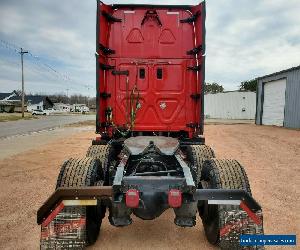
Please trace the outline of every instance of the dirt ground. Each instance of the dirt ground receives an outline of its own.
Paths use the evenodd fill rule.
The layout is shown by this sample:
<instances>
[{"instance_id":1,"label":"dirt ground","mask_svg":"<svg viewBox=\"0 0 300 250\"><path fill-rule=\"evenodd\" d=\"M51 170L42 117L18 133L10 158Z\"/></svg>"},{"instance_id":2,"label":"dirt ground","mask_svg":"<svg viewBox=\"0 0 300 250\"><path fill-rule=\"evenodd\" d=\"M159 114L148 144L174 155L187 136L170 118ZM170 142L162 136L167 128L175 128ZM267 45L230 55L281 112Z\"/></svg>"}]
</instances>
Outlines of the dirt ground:
<instances>
[{"instance_id":1,"label":"dirt ground","mask_svg":"<svg viewBox=\"0 0 300 250\"><path fill-rule=\"evenodd\" d=\"M300 205L299 201L300 139L300 131L271 127L258 126L251 124L244 125L206 125L205 130L207 144L213 147L218 158L236 158L245 166L251 183L253 195L263 207L265 231L266 234L299 234L299 217ZM36 212L39 207L54 190L56 180L61 163L68 157L83 157L94 136L93 129L85 130L62 136L37 147L4 159L0 160L0 249L39 249L39 238L40 228L36 224ZM109 225L107 218L104 219L99 239L90 249L216 249L206 242L200 219L197 220L197 226L193 228L179 228L173 222L174 215L172 211L168 211L159 218L153 221L143 221L135 217L133 225L123 228L116 228Z\"/></svg>"}]
</instances>

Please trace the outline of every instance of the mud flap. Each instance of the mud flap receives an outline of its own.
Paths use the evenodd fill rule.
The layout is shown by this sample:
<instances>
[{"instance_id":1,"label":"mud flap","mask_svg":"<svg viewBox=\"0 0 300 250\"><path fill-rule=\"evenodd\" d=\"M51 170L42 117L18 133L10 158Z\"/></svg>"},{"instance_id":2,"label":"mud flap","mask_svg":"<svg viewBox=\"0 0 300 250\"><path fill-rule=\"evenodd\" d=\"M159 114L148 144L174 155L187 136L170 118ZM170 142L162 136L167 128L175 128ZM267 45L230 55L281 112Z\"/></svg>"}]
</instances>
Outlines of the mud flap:
<instances>
[{"instance_id":1,"label":"mud flap","mask_svg":"<svg viewBox=\"0 0 300 250\"><path fill-rule=\"evenodd\" d=\"M86 242L85 243L86 235L86 209L81 206L77 207L66 207L61 210L55 217L52 221L47 224L42 223L41 230L40 249L84 249Z\"/></svg>"},{"instance_id":2,"label":"mud flap","mask_svg":"<svg viewBox=\"0 0 300 250\"><path fill-rule=\"evenodd\" d=\"M226 206L221 206L220 218L222 218L220 221L220 245L221 249L264 249L264 246L246 246L244 247L240 246L240 235L250 234L253 235L263 234L263 218L261 209L254 213L260 221L259 225L253 221L245 211L239 209L233 210L229 210L225 208ZM222 208L224 207L224 211Z\"/></svg>"}]
</instances>

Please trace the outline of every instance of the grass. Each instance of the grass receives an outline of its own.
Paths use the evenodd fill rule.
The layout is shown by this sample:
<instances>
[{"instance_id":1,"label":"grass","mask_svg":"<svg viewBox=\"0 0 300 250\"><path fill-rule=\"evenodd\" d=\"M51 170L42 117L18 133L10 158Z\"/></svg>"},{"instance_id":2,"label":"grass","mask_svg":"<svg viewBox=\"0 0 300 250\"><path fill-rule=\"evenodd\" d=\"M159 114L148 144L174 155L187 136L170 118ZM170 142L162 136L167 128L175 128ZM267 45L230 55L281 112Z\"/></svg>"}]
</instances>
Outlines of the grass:
<instances>
[{"instance_id":1,"label":"grass","mask_svg":"<svg viewBox=\"0 0 300 250\"><path fill-rule=\"evenodd\" d=\"M24 120L37 119L37 117L35 117L28 113L25 113L25 117L23 118L22 119L22 114L20 113L0 113L0 122L15 121L20 120Z\"/></svg>"}]
</instances>

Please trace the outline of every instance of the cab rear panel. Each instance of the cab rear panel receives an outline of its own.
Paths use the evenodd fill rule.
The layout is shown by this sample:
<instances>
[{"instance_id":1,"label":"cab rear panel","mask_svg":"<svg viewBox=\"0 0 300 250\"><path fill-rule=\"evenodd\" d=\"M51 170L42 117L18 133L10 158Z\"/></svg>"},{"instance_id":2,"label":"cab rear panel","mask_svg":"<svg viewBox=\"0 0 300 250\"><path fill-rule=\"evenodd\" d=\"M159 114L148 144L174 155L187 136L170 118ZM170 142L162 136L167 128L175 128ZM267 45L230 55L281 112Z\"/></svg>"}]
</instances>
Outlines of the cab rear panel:
<instances>
[{"instance_id":1,"label":"cab rear panel","mask_svg":"<svg viewBox=\"0 0 300 250\"><path fill-rule=\"evenodd\" d=\"M205 56L204 58L205 16L205 2L193 7L189 6L170 6L124 5L108 6L98 1L97 50L97 132L102 133L109 130L113 133L116 127L126 127L126 121L128 92L136 86L139 97L139 106L136 112L136 118L132 130L142 132L174 132L183 131L189 137L194 136L194 132L201 134L203 130L203 89Z\"/></svg>"}]
</instances>

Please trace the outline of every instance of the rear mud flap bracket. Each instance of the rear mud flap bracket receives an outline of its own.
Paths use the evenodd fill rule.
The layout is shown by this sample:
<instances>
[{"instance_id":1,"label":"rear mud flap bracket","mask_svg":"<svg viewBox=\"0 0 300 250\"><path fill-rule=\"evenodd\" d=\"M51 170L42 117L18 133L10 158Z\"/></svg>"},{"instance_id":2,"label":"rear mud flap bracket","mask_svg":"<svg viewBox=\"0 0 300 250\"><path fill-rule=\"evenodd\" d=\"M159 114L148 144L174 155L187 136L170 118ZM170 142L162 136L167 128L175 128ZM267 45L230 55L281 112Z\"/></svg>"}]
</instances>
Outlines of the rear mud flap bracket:
<instances>
[{"instance_id":1,"label":"rear mud flap bracket","mask_svg":"<svg viewBox=\"0 0 300 250\"><path fill-rule=\"evenodd\" d=\"M199 189L196 191L195 200L207 200L209 204L228 205L236 205L245 211L255 224L259 225L263 224L261 218L256 214L261 212L261 206L256 202L254 198L250 196L247 192L243 190L221 189Z\"/></svg>"}]
</instances>

